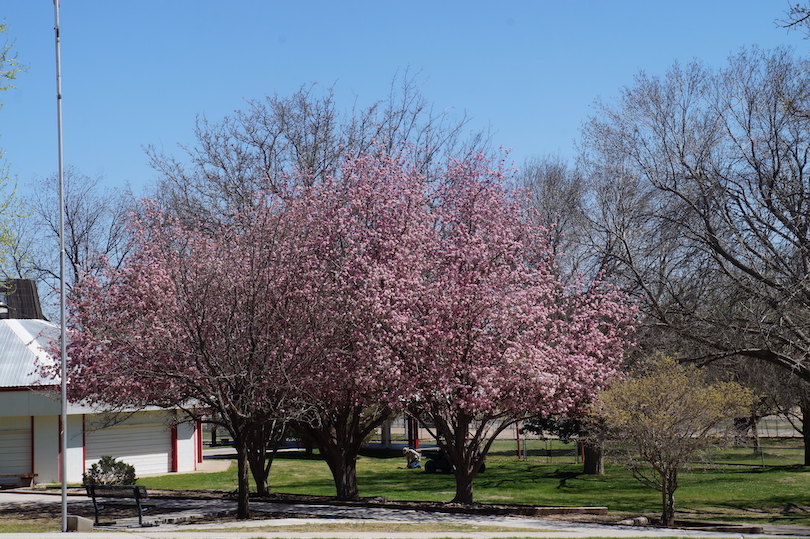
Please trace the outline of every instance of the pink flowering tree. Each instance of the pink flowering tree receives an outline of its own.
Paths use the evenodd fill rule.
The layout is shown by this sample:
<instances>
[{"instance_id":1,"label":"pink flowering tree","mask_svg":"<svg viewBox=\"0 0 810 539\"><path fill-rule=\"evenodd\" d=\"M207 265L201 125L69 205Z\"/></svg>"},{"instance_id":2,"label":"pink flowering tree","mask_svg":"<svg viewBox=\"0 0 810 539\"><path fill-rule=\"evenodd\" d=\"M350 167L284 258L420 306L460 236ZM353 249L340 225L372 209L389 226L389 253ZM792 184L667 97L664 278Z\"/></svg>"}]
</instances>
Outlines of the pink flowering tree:
<instances>
[{"instance_id":1,"label":"pink flowering tree","mask_svg":"<svg viewBox=\"0 0 810 539\"><path fill-rule=\"evenodd\" d=\"M311 355L301 335L309 309L289 268L297 265L297 251L282 208L271 205L249 215L241 215L204 232L194 226L182 225L154 211L147 212L147 219L136 227L136 250L127 264L120 269L108 268L101 277L87 276L74 287L70 311L69 378L72 397L110 409L146 406L181 407L192 417L210 413L232 435L238 455L238 515L245 519L249 514L249 469L252 465L260 490L266 489L266 472L263 476L267 426L290 417L300 409L299 397L290 390L290 383Z\"/></svg>"},{"instance_id":2,"label":"pink flowering tree","mask_svg":"<svg viewBox=\"0 0 810 539\"><path fill-rule=\"evenodd\" d=\"M411 392L405 352L410 338L407 310L416 300L425 255L424 242L429 232L424 179L398 157L382 152L346 161L339 175L329 177L300 193L289 203L299 230L300 247L308 258L295 270L305 277L305 294L319 317L314 320L308 335L310 349L322 351L317 357L313 357L299 387L316 413L314 421L304 422L299 426L316 444L331 470L339 499L357 498L356 459L362 442L392 411L402 406L403 396Z\"/></svg>"},{"instance_id":3,"label":"pink flowering tree","mask_svg":"<svg viewBox=\"0 0 810 539\"><path fill-rule=\"evenodd\" d=\"M422 273L421 297L412 310L411 344L418 390L410 410L425 423L435 425L435 433L455 470L457 503L473 502L473 480L496 436L507 427L529 416L576 413L618 371L635 313L625 298L610 288L595 282L567 288L557 276L554 259L546 242L547 231L536 225L514 193L505 188L503 174L482 157L472 157L450 166L435 195L431 240L427 244L430 267Z\"/></svg>"}]
</instances>

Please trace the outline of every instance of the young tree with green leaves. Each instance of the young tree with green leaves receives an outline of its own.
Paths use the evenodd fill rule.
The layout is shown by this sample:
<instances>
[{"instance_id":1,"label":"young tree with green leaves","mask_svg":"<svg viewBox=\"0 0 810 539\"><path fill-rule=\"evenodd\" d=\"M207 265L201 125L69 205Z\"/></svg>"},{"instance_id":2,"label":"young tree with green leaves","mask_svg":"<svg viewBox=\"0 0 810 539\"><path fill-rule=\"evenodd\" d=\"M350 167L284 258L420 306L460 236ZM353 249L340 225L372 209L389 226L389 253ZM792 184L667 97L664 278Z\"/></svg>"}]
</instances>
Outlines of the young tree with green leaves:
<instances>
[{"instance_id":1,"label":"young tree with green leaves","mask_svg":"<svg viewBox=\"0 0 810 539\"><path fill-rule=\"evenodd\" d=\"M7 41L0 45L0 91L14 87L12 81L16 78L17 74L23 70L23 66L18 62L16 52L13 51L14 41ZM0 22L0 34L7 33L7 26L4 22Z\"/></svg>"},{"instance_id":2,"label":"young tree with green leaves","mask_svg":"<svg viewBox=\"0 0 810 539\"><path fill-rule=\"evenodd\" d=\"M18 242L18 234L14 224L25 214L20 202L16 196L16 191L14 182L3 165L3 153L0 149L0 266L8 273L9 262L14 259L15 248ZM5 41L0 44L0 91L5 91L14 87L13 83L18 73L24 70L24 66L19 63L16 53L13 48L14 41ZM6 33L7 29L5 22L0 22L0 35ZM0 109L3 105L0 101Z\"/></svg>"},{"instance_id":3,"label":"young tree with green leaves","mask_svg":"<svg viewBox=\"0 0 810 539\"><path fill-rule=\"evenodd\" d=\"M675 510L674 494L678 486L678 473L697 453L715 444L724 438L724 428L732 418L745 415L755 399L752 391L735 382L707 383L702 370L692 365L680 364L668 357L655 362L646 372L619 382L601 394L595 406L595 413L604 419L610 438L627 448L621 454L637 479L644 484L660 491L662 498L661 524L673 526Z\"/></svg>"}]
</instances>

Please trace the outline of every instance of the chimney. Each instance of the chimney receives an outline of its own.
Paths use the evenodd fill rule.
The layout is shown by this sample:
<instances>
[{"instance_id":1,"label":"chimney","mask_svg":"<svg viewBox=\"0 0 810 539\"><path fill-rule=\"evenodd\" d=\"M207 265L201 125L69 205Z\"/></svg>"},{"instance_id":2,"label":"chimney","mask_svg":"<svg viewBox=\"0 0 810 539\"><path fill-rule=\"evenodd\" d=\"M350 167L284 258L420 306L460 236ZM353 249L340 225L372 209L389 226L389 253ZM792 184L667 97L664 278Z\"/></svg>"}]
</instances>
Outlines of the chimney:
<instances>
[{"instance_id":1,"label":"chimney","mask_svg":"<svg viewBox=\"0 0 810 539\"><path fill-rule=\"evenodd\" d=\"M21 319L45 319L42 310L35 281L31 279L7 279L2 284L2 288L0 292L4 297L5 301L0 303L0 318ZM7 310L7 313L3 314L3 310Z\"/></svg>"}]
</instances>

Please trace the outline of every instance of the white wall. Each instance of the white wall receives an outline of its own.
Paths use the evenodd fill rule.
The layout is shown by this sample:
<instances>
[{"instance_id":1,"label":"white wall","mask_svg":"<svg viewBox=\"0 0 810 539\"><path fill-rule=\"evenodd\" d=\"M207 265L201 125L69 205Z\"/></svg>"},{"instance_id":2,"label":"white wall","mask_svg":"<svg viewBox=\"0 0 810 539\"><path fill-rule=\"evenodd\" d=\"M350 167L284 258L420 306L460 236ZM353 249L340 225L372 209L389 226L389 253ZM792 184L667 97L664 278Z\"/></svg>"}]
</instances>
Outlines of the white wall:
<instances>
[{"instance_id":1,"label":"white wall","mask_svg":"<svg viewBox=\"0 0 810 539\"><path fill-rule=\"evenodd\" d=\"M34 461L35 471L38 475L35 479L35 483L55 483L60 481L59 474L58 451L59 444L58 423L58 415L48 415L46 416L35 416L34 421Z\"/></svg>"},{"instance_id":2,"label":"white wall","mask_svg":"<svg viewBox=\"0 0 810 539\"><path fill-rule=\"evenodd\" d=\"M160 474L171 472L172 447L170 422L174 415L164 411L149 411L111 416L100 414L87 416L85 437L86 443L86 467L89 468L103 456L111 456L134 466L137 476Z\"/></svg>"},{"instance_id":3,"label":"white wall","mask_svg":"<svg viewBox=\"0 0 810 539\"><path fill-rule=\"evenodd\" d=\"M177 464L177 472L188 472L196 470L197 440L196 424L193 422L185 422L177 425L177 449L178 453Z\"/></svg>"},{"instance_id":4,"label":"white wall","mask_svg":"<svg viewBox=\"0 0 810 539\"><path fill-rule=\"evenodd\" d=\"M0 417L0 474L26 474L31 472L32 468L31 454L32 436L31 416ZM0 484L14 484L17 479L1 477Z\"/></svg>"},{"instance_id":5,"label":"white wall","mask_svg":"<svg viewBox=\"0 0 810 539\"><path fill-rule=\"evenodd\" d=\"M60 468L59 457L59 415L43 415L34 417L34 470L37 475L35 483L57 483L61 481L59 472ZM84 456L82 422L82 415L69 415L67 426L67 444L66 461L67 471L66 478L69 483L81 482L84 469Z\"/></svg>"},{"instance_id":6,"label":"white wall","mask_svg":"<svg viewBox=\"0 0 810 539\"><path fill-rule=\"evenodd\" d=\"M82 415L68 415L67 436L67 451L66 455L67 471L67 481L70 483L82 481L82 474L84 471L84 457Z\"/></svg>"}]
</instances>

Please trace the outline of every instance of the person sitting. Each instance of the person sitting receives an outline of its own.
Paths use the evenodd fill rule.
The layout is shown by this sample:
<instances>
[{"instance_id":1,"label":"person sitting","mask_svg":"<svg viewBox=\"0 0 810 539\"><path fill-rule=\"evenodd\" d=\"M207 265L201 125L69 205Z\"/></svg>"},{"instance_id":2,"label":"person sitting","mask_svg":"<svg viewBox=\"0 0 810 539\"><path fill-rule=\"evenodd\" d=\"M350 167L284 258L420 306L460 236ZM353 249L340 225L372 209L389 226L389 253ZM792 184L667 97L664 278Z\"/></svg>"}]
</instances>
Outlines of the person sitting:
<instances>
[{"instance_id":1,"label":"person sitting","mask_svg":"<svg viewBox=\"0 0 810 539\"><path fill-rule=\"evenodd\" d=\"M406 467L409 469L421 468L420 459L421 461L421 454L414 449L407 447L403 447L403 453L406 458Z\"/></svg>"}]
</instances>

